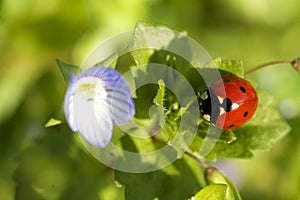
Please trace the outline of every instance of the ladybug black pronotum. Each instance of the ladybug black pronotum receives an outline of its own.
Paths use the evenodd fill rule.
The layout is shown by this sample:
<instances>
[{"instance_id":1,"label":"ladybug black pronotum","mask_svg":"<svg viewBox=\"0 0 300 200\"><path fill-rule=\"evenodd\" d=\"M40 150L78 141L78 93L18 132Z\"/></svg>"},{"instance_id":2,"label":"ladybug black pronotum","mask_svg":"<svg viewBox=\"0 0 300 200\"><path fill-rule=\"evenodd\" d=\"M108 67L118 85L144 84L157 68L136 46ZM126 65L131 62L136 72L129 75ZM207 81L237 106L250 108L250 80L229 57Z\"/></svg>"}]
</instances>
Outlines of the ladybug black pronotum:
<instances>
[{"instance_id":1,"label":"ladybug black pronotum","mask_svg":"<svg viewBox=\"0 0 300 200\"><path fill-rule=\"evenodd\" d=\"M258 103L258 99L257 94L255 90L251 84L247 81L243 79L233 75L225 75L220 78L212 83L210 87L201 94L199 99L200 103L200 111L204 119L210 122L215 126L222 129L227 130L235 129L246 123L253 115L255 113Z\"/></svg>"}]
</instances>

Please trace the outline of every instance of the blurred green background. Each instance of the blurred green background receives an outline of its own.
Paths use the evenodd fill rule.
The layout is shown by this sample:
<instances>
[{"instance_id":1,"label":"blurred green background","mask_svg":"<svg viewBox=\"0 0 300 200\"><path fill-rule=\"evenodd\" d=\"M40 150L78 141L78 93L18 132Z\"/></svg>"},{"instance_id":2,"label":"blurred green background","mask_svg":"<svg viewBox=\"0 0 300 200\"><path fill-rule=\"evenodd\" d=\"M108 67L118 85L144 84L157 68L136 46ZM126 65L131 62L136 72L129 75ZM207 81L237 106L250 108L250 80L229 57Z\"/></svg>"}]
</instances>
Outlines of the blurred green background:
<instances>
[{"instance_id":1,"label":"blurred green background","mask_svg":"<svg viewBox=\"0 0 300 200\"><path fill-rule=\"evenodd\" d=\"M113 172L87 154L71 133L66 124L56 127L45 129L44 125L50 117L55 116L61 107L67 85L66 86L55 62L57 58L79 65L93 48L101 42L114 35L133 28L138 19L154 24L162 24L178 31L186 31L206 49L212 57L239 59L249 68L266 61L288 59L300 56L300 0L282 0L230 0L218 1L192 0L188 1L170 0L60 0L45 1L41 0L0 0L0 168L0 200L17 199L122 199L124 188L115 188ZM257 86L273 94L278 99L280 112L288 120L293 130L289 135L275 145L272 152L258 153L257 157L249 161L237 160L221 161L220 168L236 182L244 199L300 199L300 76L287 65L262 69L249 77L257 81Z\"/></svg>"}]
</instances>

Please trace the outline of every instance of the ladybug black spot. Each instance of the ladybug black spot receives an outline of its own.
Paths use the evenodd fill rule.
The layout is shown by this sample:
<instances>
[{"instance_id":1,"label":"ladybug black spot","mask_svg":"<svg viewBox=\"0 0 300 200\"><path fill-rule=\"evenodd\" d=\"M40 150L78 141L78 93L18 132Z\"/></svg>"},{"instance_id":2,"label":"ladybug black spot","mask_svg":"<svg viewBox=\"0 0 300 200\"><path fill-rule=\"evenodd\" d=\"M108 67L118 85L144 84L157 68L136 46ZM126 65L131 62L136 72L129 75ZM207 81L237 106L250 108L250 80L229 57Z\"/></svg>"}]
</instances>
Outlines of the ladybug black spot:
<instances>
[{"instance_id":1,"label":"ladybug black spot","mask_svg":"<svg viewBox=\"0 0 300 200\"><path fill-rule=\"evenodd\" d=\"M229 125L229 128L233 128L235 125L236 124L233 124Z\"/></svg>"},{"instance_id":2,"label":"ladybug black spot","mask_svg":"<svg viewBox=\"0 0 300 200\"><path fill-rule=\"evenodd\" d=\"M241 89L242 93L245 93L246 91L245 87L241 86L240 87L240 91Z\"/></svg>"},{"instance_id":3,"label":"ladybug black spot","mask_svg":"<svg viewBox=\"0 0 300 200\"><path fill-rule=\"evenodd\" d=\"M245 113L244 111L243 117L247 117L248 113L248 111L246 111Z\"/></svg>"},{"instance_id":4,"label":"ladybug black spot","mask_svg":"<svg viewBox=\"0 0 300 200\"><path fill-rule=\"evenodd\" d=\"M224 82L230 82L230 79L225 79L227 78L223 79Z\"/></svg>"}]
</instances>

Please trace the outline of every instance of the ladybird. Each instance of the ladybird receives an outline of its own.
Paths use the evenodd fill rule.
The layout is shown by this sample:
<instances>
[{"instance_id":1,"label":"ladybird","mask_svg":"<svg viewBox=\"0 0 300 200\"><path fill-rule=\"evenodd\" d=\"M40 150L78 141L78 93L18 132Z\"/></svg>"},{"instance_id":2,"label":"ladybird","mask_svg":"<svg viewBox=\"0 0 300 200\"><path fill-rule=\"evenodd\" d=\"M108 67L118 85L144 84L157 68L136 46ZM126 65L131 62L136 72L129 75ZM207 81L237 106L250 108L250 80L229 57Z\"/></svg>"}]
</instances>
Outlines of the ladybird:
<instances>
[{"instance_id":1,"label":"ladybird","mask_svg":"<svg viewBox=\"0 0 300 200\"><path fill-rule=\"evenodd\" d=\"M213 82L210 87L203 92L199 97L200 107L200 111L204 119L208 121L213 125L221 129L226 130L230 130L235 129L246 123L254 114L257 108L258 103L258 99L256 91L251 84L247 81L234 75L224 75L219 79Z\"/></svg>"}]
</instances>

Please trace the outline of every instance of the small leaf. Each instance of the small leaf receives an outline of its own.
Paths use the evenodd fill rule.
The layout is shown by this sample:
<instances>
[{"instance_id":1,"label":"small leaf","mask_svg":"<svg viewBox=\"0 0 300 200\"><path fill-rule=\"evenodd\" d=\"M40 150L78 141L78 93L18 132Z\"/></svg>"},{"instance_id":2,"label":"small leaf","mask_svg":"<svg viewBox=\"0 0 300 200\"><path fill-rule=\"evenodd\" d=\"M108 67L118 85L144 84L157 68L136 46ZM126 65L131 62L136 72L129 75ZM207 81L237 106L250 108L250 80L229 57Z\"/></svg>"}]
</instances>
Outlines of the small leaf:
<instances>
[{"instance_id":1,"label":"small leaf","mask_svg":"<svg viewBox=\"0 0 300 200\"><path fill-rule=\"evenodd\" d=\"M235 136L234 132L229 130L224 130L226 131L223 131L218 139L218 142L221 142L229 144L235 141L237 137Z\"/></svg>"},{"instance_id":2,"label":"small leaf","mask_svg":"<svg viewBox=\"0 0 300 200\"><path fill-rule=\"evenodd\" d=\"M156 105L156 107L152 106L150 111L152 112L152 114L150 113L150 116L155 116L157 119L159 126L162 127L164 126L166 118L165 115L164 100L166 92L165 89L165 85L163 81L164 80L159 80L158 83L159 87L157 91L157 93L153 101Z\"/></svg>"},{"instance_id":3,"label":"small leaf","mask_svg":"<svg viewBox=\"0 0 300 200\"><path fill-rule=\"evenodd\" d=\"M79 67L71 64L68 64L58 59L56 61L63 76L66 83L69 83L70 81L70 79L72 72L75 76L76 75L81 71Z\"/></svg>"},{"instance_id":4,"label":"small leaf","mask_svg":"<svg viewBox=\"0 0 300 200\"><path fill-rule=\"evenodd\" d=\"M243 78L244 76L244 67L242 61L239 60L225 59L223 60L222 60L219 66L218 67L218 68L229 72L236 75L236 76L241 77Z\"/></svg>"},{"instance_id":5,"label":"small leaf","mask_svg":"<svg viewBox=\"0 0 300 200\"><path fill-rule=\"evenodd\" d=\"M157 94L154 99L153 102L157 105L164 107L165 90L165 85L163 81L164 80L159 80L158 83L159 87L157 93Z\"/></svg>"},{"instance_id":6,"label":"small leaf","mask_svg":"<svg viewBox=\"0 0 300 200\"><path fill-rule=\"evenodd\" d=\"M214 185L209 185L205 187L196 194L191 200L224 200L226 195L226 193L227 185L223 184L212 184Z\"/></svg>"},{"instance_id":7,"label":"small leaf","mask_svg":"<svg viewBox=\"0 0 300 200\"><path fill-rule=\"evenodd\" d=\"M231 180L224 175L217 169L213 167L210 167L205 170L205 177L209 185L210 184L223 184L227 185L225 200L241 200L241 197L236 187Z\"/></svg>"},{"instance_id":8,"label":"small leaf","mask_svg":"<svg viewBox=\"0 0 300 200\"><path fill-rule=\"evenodd\" d=\"M244 77L244 67L242 61L239 60L227 59L216 58L216 59L211 62L213 63L209 63L206 67L206 68L215 67L215 66L220 70L225 71L231 74L233 74L239 77Z\"/></svg>"},{"instance_id":9,"label":"small leaf","mask_svg":"<svg viewBox=\"0 0 300 200\"><path fill-rule=\"evenodd\" d=\"M58 125L62 123L62 121L57 119L51 118L45 125L46 128Z\"/></svg>"},{"instance_id":10,"label":"small leaf","mask_svg":"<svg viewBox=\"0 0 300 200\"><path fill-rule=\"evenodd\" d=\"M212 145L219 143L229 144L235 141L237 138L234 132L229 130L225 130L221 132L220 131L220 130L216 128L214 129L210 128L210 132L208 134L209 122L201 122L204 120L199 120L201 121L198 129L197 134L194 139L190 147L189 147L191 151L200 153L201 154L205 154L206 156L207 152L206 151L210 151L212 149L210 148L207 150L206 149L206 148L203 149L202 150L204 143L203 144L204 138L207 143L210 143L211 141ZM206 150L203 152L204 149ZM207 141L208 139L209 141L209 142Z\"/></svg>"},{"instance_id":11,"label":"small leaf","mask_svg":"<svg viewBox=\"0 0 300 200\"><path fill-rule=\"evenodd\" d=\"M230 143L236 140L236 137L233 131L229 130L224 130L220 133L219 131L215 132L212 132L211 130L210 134L207 134L209 126L210 125L209 122L202 120L201 119L198 131L198 136L202 138L203 138L207 137L213 140L218 140L218 142Z\"/></svg>"}]
</instances>

